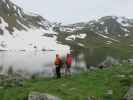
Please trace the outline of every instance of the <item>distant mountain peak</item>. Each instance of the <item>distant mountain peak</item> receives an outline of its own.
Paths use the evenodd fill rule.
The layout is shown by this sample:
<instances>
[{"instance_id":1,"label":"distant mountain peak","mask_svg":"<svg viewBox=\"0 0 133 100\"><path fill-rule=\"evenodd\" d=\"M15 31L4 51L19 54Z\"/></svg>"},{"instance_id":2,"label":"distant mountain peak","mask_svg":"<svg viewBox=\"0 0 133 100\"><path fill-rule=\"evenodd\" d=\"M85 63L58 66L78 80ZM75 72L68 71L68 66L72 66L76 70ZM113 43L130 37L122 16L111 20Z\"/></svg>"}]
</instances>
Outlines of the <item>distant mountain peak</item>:
<instances>
[{"instance_id":1,"label":"distant mountain peak","mask_svg":"<svg viewBox=\"0 0 133 100\"><path fill-rule=\"evenodd\" d=\"M87 45L86 43L84 44L83 43L86 41L91 42L89 43L96 42L96 44L100 44L101 41L101 44L105 44L107 45L115 43L121 44L121 43L128 45L128 43L132 43L133 37L133 19L125 18L127 17L110 16L105 16L98 19L89 21L90 22L78 23L73 24L66 26L61 26L60 29L60 33L62 34L66 34L63 36L66 36L64 40L69 41L73 41L74 43L76 42L80 43L79 40L83 45ZM82 39L78 37L80 37L80 35L86 35L86 37ZM92 45L91 43L90 45ZM123 42L124 40L124 43Z\"/></svg>"},{"instance_id":2,"label":"distant mountain peak","mask_svg":"<svg viewBox=\"0 0 133 100\"><path fill-rule=\"evenodd\" d=\"M58 50L58 48L62 47L63 50L64 45L57 43L56 38L56 33L52 30L53 28L53 24L46 19L41 16L37 14L25 11L24 9L18 6L9 0L0 0L0 50L23 50L21 51L30 50Z\"/></svg>"},{"instance_id":3,"label":"distant mountain peak","mask_svg":"<svg viewBox=\"0 0 133 100\"><path fill-rule=\"evenodd\" d=\"M50 26L50 22L49 21L45 19L41 16L40 15L29 12L28 12L24 10L20 7L15 4L9 0L1 0L0 3L0 17L3 18L3 19L8 25L7 29L11 35L15 30L16 29L21 31L22 30L27 30L31 28L44 28L42 29L48 30ZM1 31L2 33L2 29L0 29Z\"/></svg>"}]
</instances>

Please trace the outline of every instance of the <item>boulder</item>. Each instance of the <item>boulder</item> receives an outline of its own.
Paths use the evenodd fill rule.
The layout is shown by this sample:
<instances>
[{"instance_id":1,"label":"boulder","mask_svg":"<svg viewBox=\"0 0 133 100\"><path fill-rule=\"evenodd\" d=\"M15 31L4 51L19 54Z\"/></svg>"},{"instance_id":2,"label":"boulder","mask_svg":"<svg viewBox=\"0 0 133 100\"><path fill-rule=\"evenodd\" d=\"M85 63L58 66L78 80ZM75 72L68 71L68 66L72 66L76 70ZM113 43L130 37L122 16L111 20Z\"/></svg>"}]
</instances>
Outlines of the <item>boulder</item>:
<instances>
[{"instance_id":1,"label":"boulder","mask_svg":"<svg viewBox=\"0 0 133 100\"><path fill-rule=\"evenodd\" d=\"M28 97L28 100L61 100L61 99L55 96L50 95L46 93L32 92L31 92Z\"/></svg>"},{"instance_id":2,"label":"boulder","mask_svg":"<svg viewBox=\"0 0 133 100\"><path fill-rule=\"evenodd\" d=\"M113 100L113 90L107 90L104 96L103 95L103 100Z\"/></svg>"},{"instance_id":3,"label":"boulder","mask_svg":"<svg viewBox=\"0 0 133 100\"><path fill-rule=\"evenodd\" d=\"M133 86L131 86L124 97L123 100L133 100Z\"/></svg>"},{"instance_id":4,"label":"boulder","mask_svg":"<svg viewBox=\"0 0 133 100\"><path fill-rule=\"evenodd\" d=\"M23 86L24 79L22 77L16 76L0 75L0 84L1 86L6 88L9 87Z\"/></svg>"},{"instance_id":5,"label":"boulder","mask_svg":"<svg viewBox=\"0 0 133 100\"><path fill-rule=\"evenodd\" d=\"M107 66L107 68L112 66L113 65L119 65L120 64L118 60L112 57L109 56L107 57L106 58L102 63L106 68Z\"/></svg>"},{"instance_id":6,"label":"boulder","mask_svg":"<svg viewBox=\"0 0 133 100\"><path fill-rule=\"evenodd\" d=\"M88 96L86 100L97 100L96 97L92 96L89 96L89 98Z\"/></svg>"},{"instance_id":7,"label":"boulder","mask_svg":"<svg viewBox=\"0 0 133 100\"><path fill-rule=\"evenodd\" d=\"M121 78L125 78L127 76L125 75L120 74L115 77Z\"/></svg>"}]
</instances>

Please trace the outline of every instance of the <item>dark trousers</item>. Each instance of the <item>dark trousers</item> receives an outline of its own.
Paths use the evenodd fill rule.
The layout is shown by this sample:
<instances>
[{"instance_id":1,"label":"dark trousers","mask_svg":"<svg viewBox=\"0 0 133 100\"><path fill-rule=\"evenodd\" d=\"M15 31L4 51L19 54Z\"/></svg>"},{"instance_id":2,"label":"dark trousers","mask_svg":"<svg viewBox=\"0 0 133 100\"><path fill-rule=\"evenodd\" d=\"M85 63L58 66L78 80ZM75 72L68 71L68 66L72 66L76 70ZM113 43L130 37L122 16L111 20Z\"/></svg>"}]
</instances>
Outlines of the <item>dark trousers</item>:
<instances>
[{"instance_id":1,"label":"dark trousers","mask_svg":"<svg viewBox=\"0 0 133 100\"><path fill-rule=\"evenodd\" d=\"M56 76L57 78L61 78L61 69L60 65L56 65Z\"/></svg>"},{"instance_id":2,"label":"dark trousers","mask_svg":"<svg viewBox=\"0 0 133 100\"><path fill-rule=\"evenodd\" d=\"M65 74L67 75L71 75L71 69L70 71L71 65L67 64L66 65Z\"/></svg>"}]
</instances>

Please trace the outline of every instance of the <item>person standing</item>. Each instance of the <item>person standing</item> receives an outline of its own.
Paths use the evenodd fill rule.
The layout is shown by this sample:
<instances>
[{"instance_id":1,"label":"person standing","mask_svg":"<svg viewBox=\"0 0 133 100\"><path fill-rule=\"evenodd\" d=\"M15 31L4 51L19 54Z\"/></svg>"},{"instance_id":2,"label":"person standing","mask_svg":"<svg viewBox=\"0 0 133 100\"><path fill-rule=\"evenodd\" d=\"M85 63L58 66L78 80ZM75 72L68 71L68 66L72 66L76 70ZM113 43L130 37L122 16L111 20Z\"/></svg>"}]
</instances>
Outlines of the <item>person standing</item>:
<instances>
[{"instance_id":1,"label":"person standing","mask_svg":"<svg viewBox=\"0 0 133 100\"><path fill-rule=\"evenodd\" d=\"M71 68L72 62L72 58L71 54L67 54L66 61L66 70L65 71L66 75L70 75L71 73Z\"/></svg>"},{"instance_id":2,"label":"person standing","mask_svg":"<svg viewBox=\"0 0 133 100\"><path fill-rule=\"evenodd\" d=\"M61 71L62 61L59 55L60 54L56 54L55 63L54 61L55 65L56 75L57 78L61 78Z\"/></svg>"}]
</instances>

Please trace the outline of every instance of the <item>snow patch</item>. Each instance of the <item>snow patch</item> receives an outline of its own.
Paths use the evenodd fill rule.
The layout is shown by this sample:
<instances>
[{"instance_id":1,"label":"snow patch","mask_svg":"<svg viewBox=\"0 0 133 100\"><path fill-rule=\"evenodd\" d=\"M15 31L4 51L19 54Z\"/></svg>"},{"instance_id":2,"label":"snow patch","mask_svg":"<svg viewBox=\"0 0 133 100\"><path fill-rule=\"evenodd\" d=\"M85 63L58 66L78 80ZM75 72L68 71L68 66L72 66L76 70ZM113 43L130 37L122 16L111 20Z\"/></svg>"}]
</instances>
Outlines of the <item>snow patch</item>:
<instances>
[{"instance_id":1,"label":"snow patch","mask_svg":"<svg viewBox=\"0 0 133 100\"><path fill-rule=\"evenodd\" d=\"M121 27L122 30L126 32L130 32L127 28Z\"/></svg>"},{"instance_id":2,"label":"snow patch","mask_svg":"<svg viewBox=\"0 0 133 100\"><path fill-rule=\"evenodd\" d=\"M74 28L72 28L66 27L68 28L62 27L61 26L60 31L65 32L73 32L77 29Z\"/></svg>"},{"instance_id":3,"label":"snow patch","mask_svg":"<svg viewBox=\"0 0 133 100\"><path fill-rule=\"evenodd\" d=\"M117 17L117 22L123 26L126 26L124 27L129 26L129 24L125 18L121 17L119 17L118 19Z\"/></svg>"},{"instance_id":4,"label":"snow patch","mask_svg":"<svg viewBox=\"0 0 133 100\"><path fill-rule=\"evenodd\" d=\"M118 37L121 37L120 33L119 35L118 33Z\"/></svg>"},{"instance_id":5,"label":"snow patch","mask_svg":"<svg viewBox=\"0 0 133 100\"><path fill-rule=\"evenodd\" d=\"M76 36L78 37L76 38L80 38L83 39L88 35L84 34L80 34Z\"/></svg>"},{"instance_id":6,"label":"snow patch","mask_svg":"<svg viewBox=\"0 0 133 100\"><path fill-rule=\"evenodd\" d=\"M7 6L8 10L10 8L8 3Z\"/></svg>"},{"instance_id":7,"label":"snow patch","mask_svg":"<svg viewBox=\"0 0 133 100\"><path fill-rule=\"evenodd\" d=\"M41 31L46 34L50 34L57 35L58 33L53 31L53 28L50 28L47 30L42 29Z\"/></svg>"},{"instance_id":8,"label":"snow patch","mask_svg":"<svg viewBox=\"0 0 133 100\"><path fill-rule=\"evenodd\" d=\"M19 16L22 17L23 17L23 16L20 9L18 11Z\"/></svg>"},{"instance_id":9,"label":"snow patch","mask_svg":"<svg viewBox=\"0 0 133 100\"><path fill-rule=\"evenodd\" d=\"M27 30L28 30L28 27L23 24L18 20L16 20L18 24L19 24L24 28Z\"/></svg>"},{"instance_id":10,"label":"snow patch","mask_svg":"<svg viewBox=\"0 0 133 100\"><path fill-rule=\"evenodd\" d=\"M106 41L106 44L112 44L114 42L110 41Z\"/></svg>"},{"instance_id":11,"label":"snow patch","mask_svg":"<svg viewBox=\"0 0 133 100\"><path fill-rule=\"evenodd\" d=\"M105 23L103 21L99 23L102 25Z\"/></svg>"},{"instance_id":12,"label":"snow patch","mask_svg":"<svg viewBox=\"0 0 133 100\"><path fill-rule=\"evenodd\" d=\"M133 44L128 45L132 47L133 47Z\"/></svg>"},{"instance_id":13,"label":"snow patch","mask_svg":"<svg viewBox=\"0 0 133 100\"><path fill-rule=\"evenodd\" d=\"M99 33L95 33L98 35L104 38L109 39L116 42L121 42L117 40L104 35Z\"/></svg>"},{"instance_id":14,"label":"snow patch","mask_svg":"<svg viewBox=\"0 0 133 100\"><path fill-rule=\"evenodd\" d=\"M117 20L118 23L123 24L123 18L119 17Z\"/></svg>"},{"instance_id":15,"label":"snow patch","mask_svg":"<svg viewBox=\"0 0 133 100\"><path fill-rule=\"evenodd\" d=\"M62 26L64 27L60 27L60 31L65 32L72 32L83 29L85 27L75 26L74 27L72 26L68 27L70 26Z\"/></svg>"},{"instance_id":16,"label":"snow patch","mask_svg":"<svg viewBox=\"0 0 133 100\"><path fill-rule=\"evenodd\" d=\"M0 28L5 34L7 31L6 27L8 27L8 23L6 23L4 19L1 17L0 16L1 23L0 24Z\"/></svg>"},{"instance_id":17,"label":"snow patch","mask_svg":"<svg viewBox=\"0 0 133 100\"><path fill-rule=\"evenodd\" d=\"M126 34L123 35L126 37L128 37L130 35L126 33Z\"/></svg>"},{"instance_id":18,"label":"snow patch","mask_svg":"<svg viewBox=\"0 0 133 100\"><path fill-rule=\"evenodd\" d=\"M3 40L5 44L6 43L7 45L5 49L8 50L26 50L28 51L39 50L39 51L43 49L48 50L54 50L59 52L62 51L69 51L70 49L70 47L66 45L59 44L56 40L57 39L56 35L55 37L46 37L41 35L45 34L42 32L45 30L41 29L30 29L27 31L22 31L14 30L16 31L12 33L14 34L13 36L8 33L6 34L3 35L5 36L0 36L0 44Z\"/></svg>"},{"instance_id":19,"label":"snow patch","mask_svg":"<svg viewBox=\"0 0 133 100\"><path fill-rule=\"evenodd\" d=\"M80 34L78 35L72 35L67 37L66 40L75 40L76 38L83 39L88 35L84 34Z\"/></svg>"},{"instance_id":20,"label":"snow patch","mask_svg":"<svg viewBox=\"0 0 133 100\"><path fill-rule=\"evenodd\" d=\"M85 45L81 43L78 43L79 46L84 47L85 47Z\"/></svg>"},{"instance_id":21,"label":"snow patch","mask_svg":"<svg viewBox=\"0 0 133 100\"><path fill-rule=\"evenodd\" d=\"M70 35L72 36L69 36L65 39L68 40L75 40L76 38L76 36L74 35Z\"/></svg>"},{"instance_id":22,"label":"snow patch","mask_svg":"<svg viewBox=\"0 0 133 100\"><path fill-rule=\"evenodd\" d=\"M104 34L109 34L108 29L108 27L106 27L104 31L106 33Z\"/></svg>"},{"instance_id":23,"label":"snow patch","mask_svg":"<svg viewBox=\"0 0 133 100\"><path fill-rule=\"evenodd\" d=\"M35 16L39 16L37 14L29 12L29 11L24 10L24 13L28 15Z\"/></svg>"}]
</instances>

